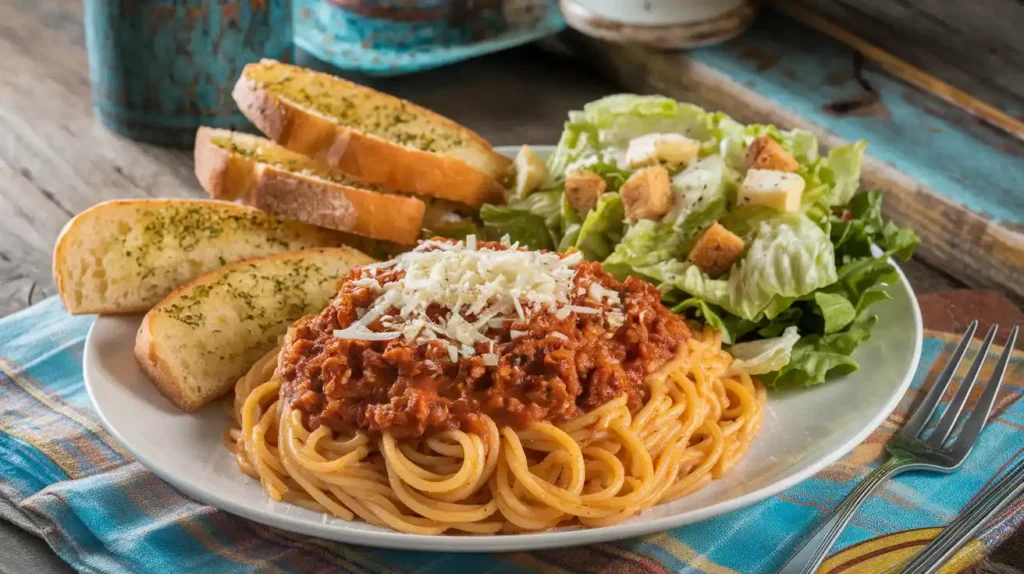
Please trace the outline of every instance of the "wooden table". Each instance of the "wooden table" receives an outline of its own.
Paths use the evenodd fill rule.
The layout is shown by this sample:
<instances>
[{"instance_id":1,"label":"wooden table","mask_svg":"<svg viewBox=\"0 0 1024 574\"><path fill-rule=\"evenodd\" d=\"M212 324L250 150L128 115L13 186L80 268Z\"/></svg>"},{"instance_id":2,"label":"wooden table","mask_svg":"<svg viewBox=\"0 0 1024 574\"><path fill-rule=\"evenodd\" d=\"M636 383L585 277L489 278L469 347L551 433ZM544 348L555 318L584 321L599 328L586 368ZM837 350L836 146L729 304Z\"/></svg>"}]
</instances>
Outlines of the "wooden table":
<instances>
[{"instance_id":1,"label":"wooden table","mask_svg":"<svg viewBox=\"0 0 1024 574\"><path fill-rule=\"evenodd\" d=\"M50 270L52 245L65 222L75 214L105 199L132 197L198 197L203 195L193 176L191 153L138 144L105 130L92 118L80 2L0 1L0 155L0 316L13 313L54 293ZM614 84L579 64L531 46L493 55L432 72L395 79L356 79L426 106L471 127L494 144L555 143L568 110L617 90ZM0 520L0 572L61 572L69 570L41 541ZM919 295L960 288L961 284L943 272L912 260L903 266Z\"/></svg>"}]
</instances>

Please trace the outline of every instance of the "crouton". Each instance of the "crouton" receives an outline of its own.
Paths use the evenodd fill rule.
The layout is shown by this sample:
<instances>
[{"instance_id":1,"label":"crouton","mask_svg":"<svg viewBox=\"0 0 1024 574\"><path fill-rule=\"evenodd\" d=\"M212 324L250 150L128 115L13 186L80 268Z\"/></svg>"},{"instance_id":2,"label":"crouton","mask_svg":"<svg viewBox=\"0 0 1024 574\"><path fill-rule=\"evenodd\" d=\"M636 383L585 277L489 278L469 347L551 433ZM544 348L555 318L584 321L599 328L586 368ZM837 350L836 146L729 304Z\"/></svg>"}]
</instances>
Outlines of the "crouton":
<instances>
[{"instance_id":1,"label":"crouton","mask_svg":"<svg viewBox=\"0 0 1024 574\"><path fill-rule=\"evenodd\" d=\"M668 172L663 166L651 166L638 171L631 175L621 187L619 191L624 205L626 220L630 222L634 222L640 219L654 219L662 217L670 211L672 204L672 194Z\"/></svg>"},{"instance_id":2,"label":"crouton","mask_svg":"<svg viewBox=\"0 0 1024 574\"><path fill-rule=\"evenodd\" d=\"M771 170L789 172L796 172L799 168L798 161L775 140L768 136L760 136L755 138L748 148L746 155L746 161L748 169Z\"/></svg>"},{"instance_id":3,"label":"crouton","mask_svg":"<svg viewBox=\"0 0 1024 574\"><path fill-rule=\"evenodd\" d=\"M586 213L596 206L599 196L606 191L607 185L604 179L595 173L585 170L574 170L566 174L565 195L569 203L580 213Z\"/></svg>"},{"instance_id":4,"label":"crouton","mask_svg":"<svg viewBox=\"0 0 1024 574\"><path fill-rule=\"evenodd\" d=\"M719 276L729 270L735 260L740 254L744 247L744 240L728 230L716 221L699 237L687 259L712 278Z\"/></svg>"}]
</instances>

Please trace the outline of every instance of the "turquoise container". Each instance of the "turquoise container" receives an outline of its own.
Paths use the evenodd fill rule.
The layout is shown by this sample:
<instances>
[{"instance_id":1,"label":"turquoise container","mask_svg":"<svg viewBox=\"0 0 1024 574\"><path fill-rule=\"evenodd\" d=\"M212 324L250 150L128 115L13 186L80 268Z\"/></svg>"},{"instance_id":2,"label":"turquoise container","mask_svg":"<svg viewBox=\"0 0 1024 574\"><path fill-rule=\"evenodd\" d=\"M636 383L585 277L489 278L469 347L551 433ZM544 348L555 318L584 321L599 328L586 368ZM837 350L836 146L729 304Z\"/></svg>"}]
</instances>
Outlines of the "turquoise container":
<instances>
[{"instance_id":1,"label":"turquoise container","mask_svg":"<svg viewBox=\"0 0 1024 574\"><path fill-rule=\"evenodd\" d=\"M96 115L105 126L132 139L166 146L192 147L197 127L202 125L247 130L250 124L238 110L231 96L233 86L245 65L265 57L291 62L294 58L291 0L85 0L85 27L93 101Z\"/></svg>"}]
</instances>

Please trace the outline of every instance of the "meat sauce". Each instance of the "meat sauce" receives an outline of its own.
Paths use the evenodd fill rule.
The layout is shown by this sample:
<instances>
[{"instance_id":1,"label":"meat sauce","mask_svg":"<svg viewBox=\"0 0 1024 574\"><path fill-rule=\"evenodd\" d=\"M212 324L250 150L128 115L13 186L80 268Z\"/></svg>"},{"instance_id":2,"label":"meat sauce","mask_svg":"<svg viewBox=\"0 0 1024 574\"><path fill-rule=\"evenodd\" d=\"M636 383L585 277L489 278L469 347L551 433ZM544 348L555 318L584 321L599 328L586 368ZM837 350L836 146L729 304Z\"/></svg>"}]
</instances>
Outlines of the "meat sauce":
<instances>
[{"instance_id":1,"label":"meat sauce","mask_svg":"<svg viewBox=\"0 0 1024 574\"><path fill-rule=\"evenodd\" d=\"M290 330L279 360L278 375L282 380L288 402L304 414L307 428L314 429L323 424L336 431L388 432L397 437L414 437L448 428L483 433L482 414L491 417L498 426L525 427L536 421L567 421L624 394L632 411L640 407L648 396L643 379L667 363L690 334L685 322L662 305L656 287L633 277L619 283L597 263L578 263L569 299L571 305L598 305L588 295L592 282L620 294L616 321L609 321L609 313L569 313L568 317L541 309L522 319L515 317L485 333L494 343L476 343L476 356L453 356L445 342L436 340L415 344L403 338L384 341L357 340L334 337L334 331L350 326L375 299L373 290L355 281L369 276L366 268L355 268L343 279L338 293L325 311L299 320ZM379 284L402 280L404 271L389 268L374 275ZM430 308L433 321L444 321L446 310ZM483 248L506 249L501 244L480 242ZM370 329L379 329L379 319Z\"/></svg>"}]
</instances>

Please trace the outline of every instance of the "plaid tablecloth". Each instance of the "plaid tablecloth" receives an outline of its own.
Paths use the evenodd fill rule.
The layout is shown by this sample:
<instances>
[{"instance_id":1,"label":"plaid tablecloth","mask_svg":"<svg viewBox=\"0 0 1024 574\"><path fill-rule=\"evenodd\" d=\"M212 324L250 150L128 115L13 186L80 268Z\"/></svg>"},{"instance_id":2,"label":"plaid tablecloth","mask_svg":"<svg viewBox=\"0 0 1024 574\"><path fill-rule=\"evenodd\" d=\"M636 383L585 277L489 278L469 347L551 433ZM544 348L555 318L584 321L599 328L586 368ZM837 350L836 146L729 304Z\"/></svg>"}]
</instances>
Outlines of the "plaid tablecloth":
<instances>
[{"instance_id":1,"label":"plaid tablecloth","mask_svg":"<svg viewBox=\"0 0 1024 574\"><path fill-rule=\"evenodd\" d=\"M603 573L732 572L775 572L807 532L884 458L884 444L905 419L908 408L932 382L959 337L928 331L920 368L908 394L886 422L844 459L803 483L757 505L693 525L640 538L575 548L511 554L455 554L378 550L321 540L266 527L189 499L138 464L101 427L83 387L81 360L84 339L93 318L68 316L55 298L0 321L0 516L44 538L61 558L80 571L137 573L290 571L391 572L596 572ZM875 571L925 544L981 488L1024 452L1024 353L1016 353L989 425L965 466L954 475L908 474L891 481L867 502L846 531L823 571L850 574ZM1008 510L961 553L947 571L956 571L979 560L1024 521L1024 503Z\"/></svg>"}]
</instances>

